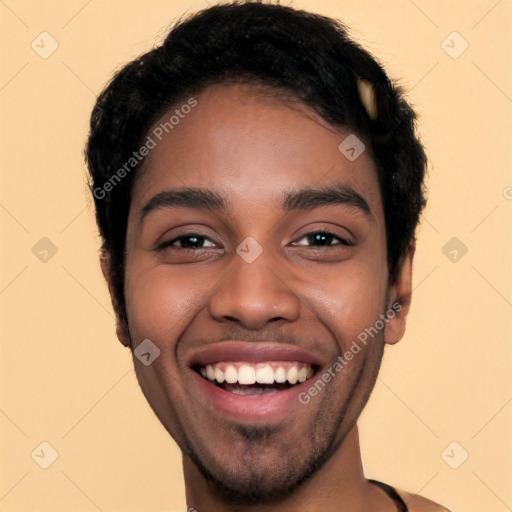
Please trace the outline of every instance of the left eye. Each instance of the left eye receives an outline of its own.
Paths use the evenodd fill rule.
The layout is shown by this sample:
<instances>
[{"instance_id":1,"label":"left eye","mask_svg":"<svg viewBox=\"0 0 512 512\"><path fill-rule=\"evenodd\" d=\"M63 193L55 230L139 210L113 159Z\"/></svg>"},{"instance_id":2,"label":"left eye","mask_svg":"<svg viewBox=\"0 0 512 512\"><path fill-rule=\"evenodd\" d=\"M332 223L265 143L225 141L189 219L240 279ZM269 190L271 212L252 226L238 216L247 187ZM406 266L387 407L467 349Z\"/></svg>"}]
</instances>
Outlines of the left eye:
<instances>
[{"instance_id":1,"label":"left eye","mask_svg":"<svg viewBox=\"0 0 512 512\"><path fill-rule=\"evenodd\" d=\"M352 242L327 231L318 231L303 236L300 240L306 239L311 245L320 246L331 246L330 242L334 240L338 240L340 242L333 245L353 246ZM302 244L298 244L295 242L296 245L304 245Z\"/></svg>"}]
</instances>

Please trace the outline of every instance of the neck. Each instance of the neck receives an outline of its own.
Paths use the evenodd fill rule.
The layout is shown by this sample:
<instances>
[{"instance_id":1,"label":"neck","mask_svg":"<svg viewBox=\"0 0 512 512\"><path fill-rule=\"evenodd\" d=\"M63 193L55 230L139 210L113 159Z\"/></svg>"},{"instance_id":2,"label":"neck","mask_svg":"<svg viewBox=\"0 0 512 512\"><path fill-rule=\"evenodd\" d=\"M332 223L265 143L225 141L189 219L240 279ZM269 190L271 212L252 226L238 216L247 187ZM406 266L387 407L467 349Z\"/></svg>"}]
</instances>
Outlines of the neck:
<instances>
[{"instance_id":1,"label":"neck","mask_svg":"<svg viewBox=\"0 0 512 512\"><path fill-rule=\"evenodd\" d=\"M298 502L304 510L321 510L325 512L361 512L371 510L389 512L396 510L389 498L366 479L363 472L357 426L354 426L332 457L313 475L296 489L292 495L283 501L269 505L261 505L234 506L219 500L218 496L199 471L194 463L187 456L183 456L183 465L187 503L187 507L198 512L266 512L275 511L277 505L280 512L296 512Z\"/></svg>"}]
</instances>

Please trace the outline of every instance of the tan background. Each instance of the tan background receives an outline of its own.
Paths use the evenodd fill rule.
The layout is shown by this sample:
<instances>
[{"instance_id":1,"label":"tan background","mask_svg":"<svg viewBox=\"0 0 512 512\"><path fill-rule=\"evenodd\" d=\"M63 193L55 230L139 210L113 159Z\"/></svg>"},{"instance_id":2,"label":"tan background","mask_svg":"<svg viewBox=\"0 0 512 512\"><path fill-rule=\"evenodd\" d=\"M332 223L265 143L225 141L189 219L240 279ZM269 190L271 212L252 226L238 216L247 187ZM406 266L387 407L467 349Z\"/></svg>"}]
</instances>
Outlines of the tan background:
<instances>
[{"instance_id":1,"label":"tan background","mask_svg":"<svg viewBox=\"0 0 512 512\"><path fill-rule=\"evenodd\" d=\"M0 222L2 237L0 288L1 326L1 450L0 511L178 511L186 508L179 450L150 410L136 382L129 351L116 340L110 303L97 260L98 239L89 198L86 194L82 152L94 99L114 69L153 46L177 16L206 7L207 1L37 1L1 0L1 175ZM354 36L383 61L392 77L400 77L421 115L421 134L430 157L429 204L419 233L412 312L405 340L387 351L380 380L360 423L366 475L424 494L458 511L512 511L511 470L511 233L512 185L510 149L512 1L461 1L295 1L292 5L337 17L348 23ZM58 42L58 49L45 60L30 47L33 40L40 50L52 48L50 38L38 35L45 30ZM48 470L36 464L50 460L50 448L38 446L46 440L59 454ZM464 43L454 35L441 44L455 30L470 44L456 60L445 52L458 52ZM59 249L45 254L47 240L34 247L45 236ZM457 469L450 468L462 460L465 449L470 457ZM459 239L443 249L452 236ZM454 440L461 445L446 449Z\"/></svg>"}]
</instances>

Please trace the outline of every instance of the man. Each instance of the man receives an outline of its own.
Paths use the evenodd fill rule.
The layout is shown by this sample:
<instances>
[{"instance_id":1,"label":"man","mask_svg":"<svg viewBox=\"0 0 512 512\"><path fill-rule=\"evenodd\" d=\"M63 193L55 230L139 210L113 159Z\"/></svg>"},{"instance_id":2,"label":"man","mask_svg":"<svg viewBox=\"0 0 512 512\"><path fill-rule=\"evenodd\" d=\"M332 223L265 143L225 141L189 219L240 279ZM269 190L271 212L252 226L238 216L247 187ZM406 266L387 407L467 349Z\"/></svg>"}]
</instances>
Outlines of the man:
<instances>
[{"instance_id":1,"label":"man","mask_svg":"<svg viewBox=\"0 0 512 512\"><path fill-rule=\"evenodd\" d=\"M372 56L350 40L342 23L284 6L248 2L210 7L173 27L163 44L122 68L99 97L91 118L91 130L86 151L98 225L103 241L101 263L117 317L117 336L133 351L135 370L143 393L160 421L181 448L188 506L200 512L233 511L431 511L447 509L363 476L356 422L375 384L385 345L401 340L411 299L411 269L415 246L415 229L425 201L422 186L427 158L414 130L415 114Z\"/></svg>"}]
</instances>

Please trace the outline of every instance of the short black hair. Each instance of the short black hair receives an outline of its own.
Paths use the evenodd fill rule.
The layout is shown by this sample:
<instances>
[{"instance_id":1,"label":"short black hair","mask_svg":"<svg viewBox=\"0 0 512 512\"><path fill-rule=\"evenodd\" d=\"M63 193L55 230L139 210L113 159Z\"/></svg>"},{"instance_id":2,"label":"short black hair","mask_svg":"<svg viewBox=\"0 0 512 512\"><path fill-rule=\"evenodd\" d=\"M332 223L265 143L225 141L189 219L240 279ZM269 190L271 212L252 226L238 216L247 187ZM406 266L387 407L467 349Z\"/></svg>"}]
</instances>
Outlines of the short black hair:
<instances>
[{"instance_id":1,"label":"short black hair","mask_svg":"<svg viewBox=\"0 0 512 512\"><path fill-rule=\"evenodd\" d=\"M124 290L125 244L132 183L140 163L113 186L104 187L144 142L152 125L173 106L188 96L198 93L214 83L244 82L269 87L302 102L334 126L347 129L363 140L376 165L385 214L388 265L390 284L395 281L410 244L415 242L415 231L425 202L424 179L427 163L425 151L416 133L416 114L406 100L401 86L391 81L377 59L350 38L346 26L340 21L285 6L257 1L236 1L230 4L214 5L177 22L160 45L127 64L116 73L101 93L92 112L85 154L90 175L89 186L94 198L97 222L102 241L102 249L110 253L114 291L122 317L126 321ZM360 101L357 86L359 78L373 85L378 117L370 116Z\"/></svg>"}]
</instances>

